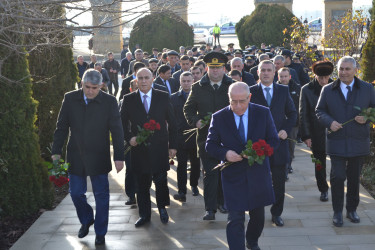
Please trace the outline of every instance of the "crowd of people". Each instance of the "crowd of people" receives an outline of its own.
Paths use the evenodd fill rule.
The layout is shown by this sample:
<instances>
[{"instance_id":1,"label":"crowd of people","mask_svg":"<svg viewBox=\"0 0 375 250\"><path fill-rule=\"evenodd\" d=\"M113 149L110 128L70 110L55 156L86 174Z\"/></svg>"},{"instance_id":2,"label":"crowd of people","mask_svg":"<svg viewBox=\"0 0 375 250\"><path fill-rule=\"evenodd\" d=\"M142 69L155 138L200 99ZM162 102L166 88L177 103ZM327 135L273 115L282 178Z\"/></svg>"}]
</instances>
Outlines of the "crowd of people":
<instances>
[{"instance_id":1,"label":"crowd of people","mask_svg":"<svg viewBox=\"0 0 375 250\"><path fill-rule=\"evenodd\" d=\"M330 77L335 67L329 60L324 60L319 52L315 52L317 61L312 65L312 79L299 56L288 49L262 44L260 48L248 45L245 50L234 49L234 44L229 44L226 52L219 46L207 46L187 48L181 46L178 51L154 48L150 55L138 47L132 53L125 45L121 55L121 61L117 63L112 53L108 53L108 58L102 65L93 54L90 63L85 63L82 56L78 56L77 65L81 80L78 84L79 89L66 94L59 114L52 152L54 160L60 157L63 143L70 131L67 153L72 198L82 225L78 235L81 239L86 236L91 225L95 224L96 244L104 244L108 221L108 206L109 202L108 173L110 169L109 133L111 133L116 169L120 172L126 162L125 192L128 197L126 205L138 205L139 219L134 223L137 228L150 222L151 212L150 187L154 181L157 206L161 222L165 224L170 220L166 208L170 203L167 173L170 168L169 161L177 156L177 179L178 191L172 198L181 202L187 202L187 168L190 161L190 184L193 197L199 195L198 183L202 165L203 179L204 213L203 220L213 221L217 212L228 213L227 236L229 249L259 249L258 241L264 226L265 206L271 205L272 222L279 227L285 225L282 216L284 207L285 183L293 170L292 165L295 143L299 140L311 148L315 161L314 166L320 201L325 202L329 200L326 172L326 155L330 156L332 165L330 174L331 196L334 214L333 225L339 227L343 225L344 183L347 178L346 216L353 223L361 222L356 210L359 203L359 178L364 156L369 154L369 122L360 114L362 109L375 106L375 92L373 86L356 78L357 66L354 58L347 56L340 59L337 65L338 79L334 81ZM273 147L273 154L260 163L249 166L246 157L242 153L248 140L264 140ZM91 177L96 203L97 212L94 219L91 206L87 204L85 196L87 175ZM143 143L140 137L141 131L151 119L160 127ZM237 163L221 171L214 168L223 161ZM246 210L251 216L245 232L244 224ZM121 91L116 101L119 89L118 75L123 79ZM131 150L124 155L124 142ZM343 126L344 122L351 119L356 120Z\"/></svg>"}]
</instances>

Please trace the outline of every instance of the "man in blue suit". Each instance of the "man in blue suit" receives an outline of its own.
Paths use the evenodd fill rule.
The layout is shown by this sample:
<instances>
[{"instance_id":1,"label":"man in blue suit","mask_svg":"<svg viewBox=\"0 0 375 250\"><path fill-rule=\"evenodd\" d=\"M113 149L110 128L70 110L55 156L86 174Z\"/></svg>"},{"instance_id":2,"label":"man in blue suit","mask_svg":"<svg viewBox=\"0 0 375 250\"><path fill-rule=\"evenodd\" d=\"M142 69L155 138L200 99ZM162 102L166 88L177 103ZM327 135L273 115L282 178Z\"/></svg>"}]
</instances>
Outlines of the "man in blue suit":
<instances>
[{"instance_id":1,"label":"man in blue suit","mask_svg":"<svg viewBox=\"0 0 375 250\"><path fill-rule=\"evenodd\" d=\"M271 208L272 220L277 226L283 226L284 223L281 217L283 210L285 191L285 168L287 163L289 163L289 157L288 142L286 139L295 125L297 117L297 112L287 86L284 86L273 82L275 71L275 66L271 61L265 60L260 63L258 69L258 74L260 79L260 83L249 88L252 95L251 102L268 107L269 107L275 124L278 135L281 140L280 145L274 152L273 156L270 157L270 162L274 192L276 201Z\"/></svg>"},{"instance_id":2,"label":"man in blue suit","mask_svg":"<svg viewBox=\"0 0 375 250\"><path fill-rule=\"evenodd\" d=\"M250 220L247 226L246 235L247 248L252 249L260 249L258 245L258 239L262 232L264 225L264 207L273 203L275 199L273 190L268 156L265 159L262 165L256 164L249 166L247 160L240 155L244 149L248 140L256 141L263 139L272 147L276 147L279 143L278 135L269 109L256 104L250 104L251 95L247 84L242 82L235 82L229 88L228 93L230 101L230 105L214 114L212 120L206 144L206 150L210 155L218 160L231 162L235 163L222 170L222 185L226 207L228 211L227 238L230 249L241 250L245 249L245 232L244 227L245 215L245 211L249 211Z\"/></svg>"}]
</instances>

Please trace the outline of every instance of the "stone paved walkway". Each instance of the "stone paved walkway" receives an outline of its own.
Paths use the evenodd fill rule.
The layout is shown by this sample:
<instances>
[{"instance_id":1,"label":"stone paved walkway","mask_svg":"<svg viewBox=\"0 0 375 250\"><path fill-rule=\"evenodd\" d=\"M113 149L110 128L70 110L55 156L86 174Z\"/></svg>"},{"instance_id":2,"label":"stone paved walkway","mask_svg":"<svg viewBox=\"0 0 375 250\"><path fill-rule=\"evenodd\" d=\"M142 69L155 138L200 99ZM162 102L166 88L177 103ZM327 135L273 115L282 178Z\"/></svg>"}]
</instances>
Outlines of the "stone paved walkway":
<instances>
[{"instance_id":1,"label":"stone paved walkway","mask_svg":"<svg viewBox=\"0 0 375 250\"><path fill-rule=\"evenodd\" d=\"M270 222L271 217L268 208L266 208L266 221L264 230L259 243L262 250L306 250L311 249L336 250L375 250L375 200L361 187L361 201L357 211L361 219L361 224L353 224L344 218L344 226L340 229L331 225L332 214L331 201L324 203L320 202L309 151L300 143L296 148L296 157L293 164L294 171L286 185L286 196L283 216L285 227L278 228ZM152 249L168 250L177 249L228 249L225 232L226 222L226 215L217 213L215 221L211 222L203 221L204 205L203 196L193 197L189 189L186 203L175 202L172 197L176 192L176 168L172 167L168 174L171 199L171 205L168 211L171 221L166 225L161 224L155 202L154 193L152 193L153 211L150 225L140 228L135 228L134 223L138 217L138 211L123 204L126 199L124 192L124 170L119 175L112 171L110 181L111 196L109 226L105 246L96 247L100 249L135 250ZM41 250L97 249L94 244L95 234L92 226L88 236L83 239L77 238L77 233L80 227L71 199L68 195L55 210L45 212L15 244L11 250ZM93 195L89 191L88 199L92 205L95 205ZM202 193L202 179L200 179L200 192Z\"/></svg>"}]
</instances>

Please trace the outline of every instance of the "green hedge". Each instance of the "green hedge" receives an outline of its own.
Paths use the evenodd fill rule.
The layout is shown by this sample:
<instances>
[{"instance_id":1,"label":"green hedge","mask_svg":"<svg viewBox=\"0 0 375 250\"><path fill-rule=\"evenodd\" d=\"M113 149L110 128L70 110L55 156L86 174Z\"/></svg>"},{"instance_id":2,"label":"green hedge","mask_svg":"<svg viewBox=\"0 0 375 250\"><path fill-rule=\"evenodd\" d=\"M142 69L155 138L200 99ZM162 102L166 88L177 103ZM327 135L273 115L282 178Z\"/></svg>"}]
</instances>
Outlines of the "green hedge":
<instances>
[{"instance_id":1,"label":"green hedge","mask_svg":"<svg viewBox=\"0 0 375 250\"><path fill-rule=\"evenodd\" d=\"M260 47L261 43L269 44L273 44L276 46L283 45L285 35L283 34L283 30L293 24L292 17L295 17L288 9L283 6L279 5L273 5L259 4L253 12L249 15L243 17L236 25L236 31L241 48L243 48L247 45L255 45Z\"/></svg>"},{"instance_id":2,"label":"green hedge","mask_svg":"<svg viewBox=\"0 0 375 250\"><path fill-rule=\"evenodd\" d=\"M368 82L374 82L375 80L375 28L375 22L373 21L371 25L366 44L363 48L362 53L361 67L363 71L363 80L367 81Z\"/></svg>"},{"instance_id":3,"label":"green hedge","mask_svg":"<svg viewBox=\"0 0 375 250\"><path fill-rule=\"evenodd\" d=\"M178 51L179 46L191 46L194 42L194 36L193 31L189 25L182 19L173 13L167 12L163 12L161 13L153 13L137 20L133 28L130 35L129 47L134 48L136 44L140 44L140 47L145 51L151 52L153 47L160 48L158 49L167 48Z\"/></svg>"},{"instance_id":4,"label":"green hedge","mask_svg":"<svg viewBox=\"0 0 375 250\"><path fill-rule=\"evenodd\" d=\"M27 62L25 54L13 52L9 52L9 48L0 47L0 58L7 58L2 62L1 72L3 76L11 80L0 79L0 157L1 161L0 172L0 206L1 216L11 216L20 218L36 212L42 207L47 208L51 206L53 199L53 195L51 185L48 179L48 173L46 167L42 164L35 125L34 126L37 103L32 97L31 82L29 75ZM15 44L22 44L22 42L17 43L17 38L12 38Z\"/></svg>"}]
</instances>

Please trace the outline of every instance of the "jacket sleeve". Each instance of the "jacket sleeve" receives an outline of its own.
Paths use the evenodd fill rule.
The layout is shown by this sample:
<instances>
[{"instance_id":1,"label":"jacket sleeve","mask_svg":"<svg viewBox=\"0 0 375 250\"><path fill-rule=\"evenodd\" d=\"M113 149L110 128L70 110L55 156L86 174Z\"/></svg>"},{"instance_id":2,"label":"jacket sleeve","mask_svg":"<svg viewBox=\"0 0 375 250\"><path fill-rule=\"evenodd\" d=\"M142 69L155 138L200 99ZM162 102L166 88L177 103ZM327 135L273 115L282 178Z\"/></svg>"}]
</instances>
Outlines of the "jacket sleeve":
<instances>
[{"instance_id":1,"label":"jacket sleeve","mask_svg":"<svg viewBox=\"0 0 375 250\"><path fill-rule=\"evenodd\" d=\"M170 98L168 98L167 120L168 124L169 142L169 149L177 149L178 143L177 139L178 131L177 122L175 116L174 111Z\"/></svg>"},{"instance_id":2,"label":"jacket sleeve","mask_svg":"<svg viewBox=\"0 0 375 250\"><path fill-rule=\"evenodd\" d=\"M327 128L330 128L331 125L334 120L327 112L328 111L327 94L331 85L325 85L327 86L323 87L320 97L319 97L317 105L315 110L317 118L320 123Z\"/></svg>"},{"instance_id":3,"label":"jacket sleeve","mask_svg":"<svg viewBox=\"0 0 375 250\"><path fill-rule=\"evenodd\" d=\"M283 128L286 132L289 135L292 128L296 125L297 117L297 112L293 101L290 95L289 90L290 89L286 89L287 95L285 109L285 113L287 120L286 124L285 122L285 127Z\"/></svg>"},{"instance_id":4,"label":"jacket sleeve","mask_svg":"<svg viewBox=\"0 0 375 250\"><path fill-rule=\"evenodd\" d=\"M69 133L70 124L69 121L69 110L68 105L69 107L69 101L66 93L59 113L55 132L54 131L54 136L52 148L52 155L62 155L62 148L67 137Z\"/></svg>"},{"instance_id":5,"label":"jacket sleeve","mask_svg":"<svg viewBox=\"0 0 375 250\"><path fill-rule=\"evenodd\" d=\"M311 132L310 134L311 128L311 122L308 118L312 115L308 113L310 109L309 109L307 101L307 97L306 88L303 88L301 92L299 108L300 126L301 139L303 140L303 141L307 139L311 139Z\"/></svg>"},{"instance_id":6,"label":"jacket sleeve","mask_svg":"<svg viewBox=\"0 0 375 250\"><path fill-rule=\"evenodd\" d=\"M208 134L206 142L205 148L208 154L217 159L221 161L225 161L226 159L226 154L228 150L230 149L223 146L221 140L220 132L219 130L220 122L218 122L218 118L216 114L213 114L210 126L208 130Z\"/></svg>"},{"instance_id":7,"label":"jacket sleeve","mask_svg":"<svg viewBox=\"0 0 375 250\"><path fill-rule=\"evenodd\" d=\"M122 124L120 114L118 109L117 102L115 98L111 98L110 109L110 114L111 112L109 123L109 128L112 136L112 140L114 153L114 161L123 161L124 159L124 136Z\"/></svg>"},{"instance_id":8,"label":"jacket sleeve","mask_svg":"<svg viewBox=\"0 0 375 250\"><path fill-rule=\"evenodd\" d=\"M123 132L124 138L127 143L129 143L130 139L135 136L131 131L129 115L128 110L129 112L129 98L123 98L123 100L120 113L121 113L121 118L122 122Z\"/></svg>"},{"instance_id":9,"label":"jacket sleeve","mask_svg":"<svg viewBox=\"0 0 375 250\"><path fill-rule=\"evenodd\" d=\"M196 93L196 89L193 87L188 97L183 109L184 115L187 121L190 126L196 127L196 124L200 118L199 117L197 112L198 110L198 105Z\"/></svg>"}]
</instances>

